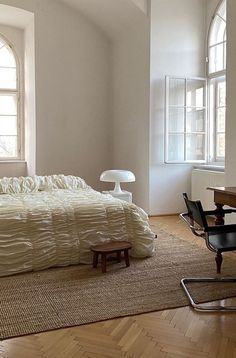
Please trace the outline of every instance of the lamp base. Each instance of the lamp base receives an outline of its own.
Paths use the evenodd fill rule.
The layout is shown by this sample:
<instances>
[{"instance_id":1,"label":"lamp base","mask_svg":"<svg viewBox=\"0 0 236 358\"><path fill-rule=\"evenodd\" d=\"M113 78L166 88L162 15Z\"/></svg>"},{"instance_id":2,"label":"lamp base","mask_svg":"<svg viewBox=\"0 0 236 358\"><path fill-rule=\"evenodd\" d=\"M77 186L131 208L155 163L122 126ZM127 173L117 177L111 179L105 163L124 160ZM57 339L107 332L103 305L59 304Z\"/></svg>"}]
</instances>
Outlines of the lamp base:
<instances>
[{"instance_id":1,"label":"lamp base","mask_svg":"<svg viewBox=\"0 0 236 358\"><path fill-rule=\"evenodd\" d=\"M117 181L115 182L115 186L113 190L113 193L117 194L121 194L122 192L120 185L120 183L121 182Z\"/></svg>"}]
</instances>

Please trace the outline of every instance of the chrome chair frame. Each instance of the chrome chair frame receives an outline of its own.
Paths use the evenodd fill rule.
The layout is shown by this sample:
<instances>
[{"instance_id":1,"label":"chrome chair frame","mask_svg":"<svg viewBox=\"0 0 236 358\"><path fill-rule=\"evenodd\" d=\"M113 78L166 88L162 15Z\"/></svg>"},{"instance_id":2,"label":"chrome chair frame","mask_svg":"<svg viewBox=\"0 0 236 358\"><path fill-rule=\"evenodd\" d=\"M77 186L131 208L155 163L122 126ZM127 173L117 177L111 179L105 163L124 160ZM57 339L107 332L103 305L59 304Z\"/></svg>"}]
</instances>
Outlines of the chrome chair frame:
<instances>
[{"instance_id":1,"label":"chrome chair frame","mask_svg":"<svg viewBox=\"0 0 236 358\"><path fill-rule=\"evenodd\" d=\"M211 251L216 252L216 250L211 244L209 240L209 231L222 232L236 232L236 225L209 226L208 225L205 217L208 215L213 215L217 212L215 210L207 211L203 211L200 201L195 202L197 207L199 208L199 213L203 221L203 225L200 223L196 225L196 223L191 214L191 210L188 204L190 202L188 199L187 194L183 194L188 211L188 212L180 214L181 219L187 224L195 236L201 237L205 240L207 248ZM236 282L236 277L191 277L187 278L182 278L180 283L187 297L192 308L199 311L204 311L213 312L217 311L224 312L232 312L236 311L236 306L213 305L196 303L188 289L187 286L188 283L202 283L206 282L211 283L231 283ZM227 214L236 211L232 209L227 209L223 212ZM220 266L222 259L220 256ZM217 255L216 257L216 263L217 261ZM218 271L218 264L217 269Z\"/></svg>"}]
</instances>

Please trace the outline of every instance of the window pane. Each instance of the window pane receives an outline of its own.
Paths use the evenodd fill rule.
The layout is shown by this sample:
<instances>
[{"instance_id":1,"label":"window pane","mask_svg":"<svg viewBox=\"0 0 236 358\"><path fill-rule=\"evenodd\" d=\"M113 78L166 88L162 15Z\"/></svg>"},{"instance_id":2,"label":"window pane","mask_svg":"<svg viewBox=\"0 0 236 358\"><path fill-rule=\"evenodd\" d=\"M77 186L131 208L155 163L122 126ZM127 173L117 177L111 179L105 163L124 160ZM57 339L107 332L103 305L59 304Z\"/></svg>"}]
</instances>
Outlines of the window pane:
<instances>
[{"instance_id":1,"label":"window pane","mask_svg":"<svg viewBox=\"0 0 236 358\"><path fill-rule=\"evenodd\" d=\"M168 138L169 141L168 146L168 160L171 161L184 161L184 135L180 134L170 134Z\"/></svg>"},{"instance_id":2,"label":"window pane","mask_svg":"<svg viewBox=\"0 0 236 358\"><path fill-rule=\"evenodd\" d=\"M205 114L205 110L203 109L191 109L187 108L186 119L186 131L189 132L201 132L205 131L205 120L204 118Z\"/></svg>"},{"instance_id":3,"label":"window pane","mask_svg":"<svg viewBox=\"0 0 236 358\"><path fill-rule=\"evenodd\" d=\"M17 157L17 137L15 136L0 136L0 157L5 158Z\"/></svg>"},{"instance_id":4,"label":"window pane","mask_svg":"<svg viewBox=\"0 0 236 358\"><path fill-rule=\"evenodd\" d=\"M184 130L184 109L178 108L171 108L170 106L169 111L169 132L183 132Z\"/></svg>"},{"instance_id":5,"label":"window pane","mask_svg":"<svg viewBox=\"0 0 236 358\"><path fill-rule=\"evenodd\" d=\"M185 88L185 80L181 79L170 79L169 82L169 105L171 105L184 106Z\"/></svg>"},{"instance_id":6,"label":"window pane","mask_svg":"<svg viewBox=\"0 0 236 358\"><path fill-rule=\"evenodd\" d=\"M226 85L225 81L223 82L219 82L218 85L218 93L217 106L225 106L226 102Z\"/></svg>"},{"instance_id":7,"label":"window pane","mask_svg":"<svg viewBox=\"0 0 236 358\"><path fill-rule=\"evenodd\" d=\"M204 154L205 152L205 135L203 134L187 134L186 139L186 158L188 161L193 160L204 160L205 158Z\"/></svg>"},{"instance_id":8,"label":"window pane","mask_svg":"<svg viewBox=\"0 0 236 358\"><path fill-rule=\"evenodd\" d=\"M221 5L218 10L218 14L225 20L226 20L226 1L223 1Z\"/></svg>"},{"instance_id":9,"label":"window pane","mask_svg":"<svg viewBox=\"0 0 236 358\"><path fill-rule=\"evenodd\" d=\"M224 41L224 35L226 26L226 22L222 20L222 18L217 15L216 14L214 21L212 25L211 30L209 41L209 44L210 46Z\"/></svg>"},{"instance_id":10,"label":"window pane","mask_svg":"<svg viewBox=\"0 0 236 358\"><path fill-rule=\"evenodd\" d=\"M0 47L0 67L14 67L15 69L16 65L15 58L11 50L6 46L2 47Z\"/></svg>"},{"instance_id":11,"label":"window pane","mask_svg":"<svg viewBox=\"0 0 236 358\"><path fill-rule=\"evenodd\" d=\"M4 40L0 38L0 49L5 46L5 41Z\"/></svg>"},{"instance_id":12,"label":"window pane","mask_svg":"<svg viewBox=\"0 0 236 358\"><path fill-rule=\"evenodd\" d=\"M187 106L191 106L202 107L204 106L204 92L205 82L201 80L187 80Z\"/></svg>"},{"instance_id":13,"label":"window pane","mask_svg":"<svg viewBox=\"0 0 236 358\"><path fill-rule=\"evenodd\" d=\"M227 46L226 48L226 43L224 43L224 53L223 64L223 68L226 69L226 50Z\"/></svg>"},{"instance_id":14,"label":"window pane","mask_svg":"<svg viewBox=\"0 0 236 358\"><path fill-rule=\"evenodd\" d=\"M16 116L0 116L0 135L17 135L17 120Z\"/></svg>"},{"instance_id":15,"label":"window pane","mask_svg":"<svg viewBox=\"0 0 236 358\"><path fill-rule=\"evenodd\" d=\"M16 77L16 69L12 68L0 68L0 88L5 89L16 89L17 84Z\"/></svg>"},{"instance_id":16,"label":"window pane","mask_svg":"<svg viewBox=\"0 0 236 358\"><path fill-rule=\"evenodd\" d=\"M224 44L220 44L210 48L209 59L209 72L211 73L219 71L224 69Z\"/></svg>"},{"instance_id":17,"label":"window pane","mask_svg":"<svg viewBox=\"0 0 236 358\"><path fill-rule=\"evenodd\" d=\"M0 95L0 115L9 115L13 116L17 115L17 106L16 95L14 94L10 95Z\"/></svg>"},{"instance_id":18,"label":"window pane","mask_svg":"<svg viewBox=\"0 0 236 358\"><path fill-rule=\"evenodd\" d=\"M219 157L224 157L225 155L225 134L219 133L221 134L217 134L216 143L216 156Z\"/></svg>"},{"instance_id":19,"label":"window pane","mask_svg":"<svg viewBox=\"0 0 236 358\"><path fill-rule=\"evenodd\" d=\"M225 132L225 108L218 108L217 111L217 132Z\"/></svg>"}]
</instances>

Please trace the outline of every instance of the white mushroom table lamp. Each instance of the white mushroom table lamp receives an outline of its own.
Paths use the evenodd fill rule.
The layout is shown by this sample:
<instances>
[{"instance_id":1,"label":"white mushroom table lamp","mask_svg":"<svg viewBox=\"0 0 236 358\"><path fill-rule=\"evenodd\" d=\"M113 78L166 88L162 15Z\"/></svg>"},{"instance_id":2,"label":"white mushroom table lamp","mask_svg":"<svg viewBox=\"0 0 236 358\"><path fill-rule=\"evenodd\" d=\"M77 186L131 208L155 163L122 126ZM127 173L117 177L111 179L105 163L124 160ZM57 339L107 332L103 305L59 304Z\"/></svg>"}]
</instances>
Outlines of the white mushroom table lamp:
<instances>
[{"instance_id":1,"label":"white mushroom table lamp","mask_svg":"<svg viewBox=\"0 0 236 358\"><path fill-rule=\"evenodd\" d=\"M126 191L122 191L120 184L122 182L134 182L135 180L135 176L131 171L125 170L107 170L102 173L100 177L100 181L107 182L114 182L115 186L113 190L109 191L109 194L113 195L115 197L125 200L129 202L132 202L132 194ZM108 192L103 192L106 193Z\"/></svg>"}]
</instances>

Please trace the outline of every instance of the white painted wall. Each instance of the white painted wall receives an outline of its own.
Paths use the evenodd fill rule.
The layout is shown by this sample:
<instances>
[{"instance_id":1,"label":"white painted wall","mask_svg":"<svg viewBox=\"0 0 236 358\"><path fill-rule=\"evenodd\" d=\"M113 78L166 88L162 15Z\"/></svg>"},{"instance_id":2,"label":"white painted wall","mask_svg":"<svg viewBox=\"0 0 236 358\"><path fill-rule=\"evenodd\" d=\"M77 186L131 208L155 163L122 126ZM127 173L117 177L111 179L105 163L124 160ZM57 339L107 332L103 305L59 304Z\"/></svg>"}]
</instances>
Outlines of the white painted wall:
<instances>
[{"instance_id":1,"label":"white painted wall","mask_svg":"<svg viewBox=\"0 0 236 358\"><path fill-rule=\"evenodd\" d=\"M107 139L110 133L109 123L111 112L110 106L111 52L110 42L99 29L78 13L60 2L52 0L1 0L0 3L20 7L34 13L35 17L35 71L36 77L35 81L36 105L36 174L68 173L81 176L91 185L95 188L99 188L99 176L101 171L108 168L111 163L111 157Z\"/></svg>"},{"instance_id":2,"label":"white painted wall","mask_svg":"<svg viewBox=\"0 0 236 358\"><path fill-rule=\"evenodd\" d=\"M213 16L218 6L221 2L223 0L207 0L206 3L206 20L207 30L208 30Z\"/></svg>"},{"instance_id":3,"label":"white painted wall","mask_svg":"<svg viewBox=\"0 0 236 358\"><path fill-rule=\"evenodd\" d=\"M227 82L227 101L226 124L226 161L225 165L226 179L226 186L236 186L236 159L235 150L236 148L235 144L236 132L236 102L235 98L236 78L236 43L235 39L236 27L236 4L235 0L227 0L227 68L226 72Z\"/></svg>"},{"instance_id":4,"label":"white painted wall","mask_svg":"<svg viewBox=\"0 0 236 358\"><path fill-rule=\"evenodd\" d=\"M148 211L149 163L149 64L150 60L149 49L149 18L143 14L139 22L134 26L129 28L129 31L121 36L113 44L113 129L112 136L113 140L112 144L113 152L113 168L122 169L128 169L134 172L136 176L136 182L122 186L133 193L133 200L137 205L141 206Z\"/></svg>"},{"instance_id":5,"label":"white painted wall","mask_svg":"<svg viewBox=\"0 0 236 358\"><path fill-rule=\"evenodd\" d=\"M205 0L153 0L151 3L151 109L150 132L150 189L149 193L150 201L150 214L154 215L159 214L165 214L181 212L184 208L182 197L182 192L188 192L190 195L191 175L192 166L177 164L164 164L164 85L165 75L192 76L205 76Z\"/></svg>"},{"instance_id":6,"label":"white painted wall","mask_svg":"<svg viewBox=\"0 0 236 358\"><path fill-rule=\"evenodd\" d=\"M145 14L148 14L148 0L132 0L134 4L140 8Z\"/></svg>"}]
</instances>

